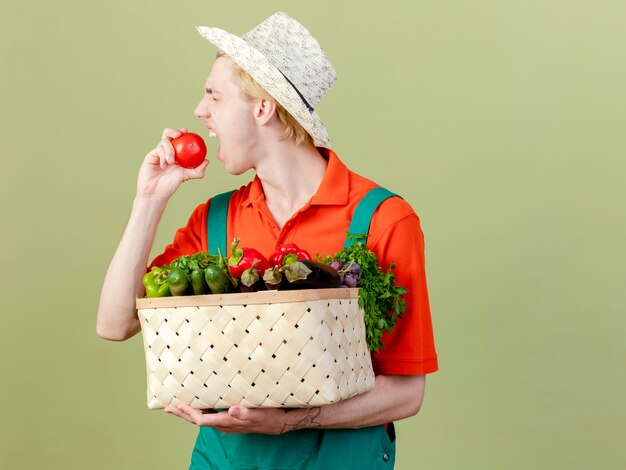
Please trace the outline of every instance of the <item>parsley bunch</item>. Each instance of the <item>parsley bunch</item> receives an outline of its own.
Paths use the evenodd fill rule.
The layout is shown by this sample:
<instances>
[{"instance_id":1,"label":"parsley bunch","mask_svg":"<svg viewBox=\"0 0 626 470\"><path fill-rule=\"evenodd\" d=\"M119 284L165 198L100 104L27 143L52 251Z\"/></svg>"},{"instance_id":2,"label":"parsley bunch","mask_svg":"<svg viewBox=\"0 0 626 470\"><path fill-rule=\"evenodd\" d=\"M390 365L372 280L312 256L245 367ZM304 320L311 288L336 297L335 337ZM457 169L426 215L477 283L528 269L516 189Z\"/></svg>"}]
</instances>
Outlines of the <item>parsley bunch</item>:
<instances>
[{"instance_id":1,"label":"parsley bunch","mask_svg":"<svg viewBox=\"0 0 626 470\"><path fill-rule=\"evenodd\" d=\"M188 255L177 258L170 263L170 268L179 268L188 274L197 269L205 270L209 264L218 264L221 257L210 254L207 252L198 252L192 255Z\"/></svg>"},{"instance_id":2,"label":"parsley bunch","mask_svg":"<svg viewBox=\"0 0 626 470\"><path fill-rule=\"evenodd\" d=\"M382 345L381 339L384 331L391 333L397 321L407 309L403 296L409 291L405 288L395 284L395 277L392 271L396 264L391 264L387 272L383 272L378 262L376 254L366 248L365 243L357 241L349 247L345 248L331 256L323 257L321 261L328 264L334 259L343 263L350 262L358 263L361 267L360 278L357 283L359 289L359 305L365 312L364 318L366 329L366 337L369 350L378 351Z\"/></svg>"}]
</instances>

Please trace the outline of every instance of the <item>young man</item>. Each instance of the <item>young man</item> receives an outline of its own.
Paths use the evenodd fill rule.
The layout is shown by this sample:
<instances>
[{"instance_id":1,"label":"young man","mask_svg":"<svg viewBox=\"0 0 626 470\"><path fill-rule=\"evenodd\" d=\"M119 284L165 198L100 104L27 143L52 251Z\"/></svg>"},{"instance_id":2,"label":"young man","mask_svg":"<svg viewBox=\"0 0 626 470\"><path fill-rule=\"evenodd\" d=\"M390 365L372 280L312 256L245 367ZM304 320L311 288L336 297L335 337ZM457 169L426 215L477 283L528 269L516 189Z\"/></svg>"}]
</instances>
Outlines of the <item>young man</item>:
<instances>
[{"instance_id":1,"label":"young man","mask_svg":"<svg viewBox=\"0 0 626 470\"><path fill-rule=\"evenodd\" d=\"M210 135L220 139L217 157L231 174L239 175L252 168L257 173L253 181L233 193L228 204L227 238L239 237L243 246L252 246L267 254L279 244L293 242L315 253L333 253L341 249L356 205L376 184L348 170L332 150L326 130L314 109L336 78L335 71L318 43L302 25L280 11L270 17L241 38L216 28L198 27L199 32L220 50L205 85L204 94L194 114L205 123ZM423 238L418 217L408 204L396 196L381 202L372 219L366 246L377 254L381 265L385 267L394 262L397 283L408 288L407 311L391 335L385 334L383 349L371 355L376 375L375 387L367 393L324 407L292 410L272 409L249 409L237 404L224 411L206 414L187 405L168 407L164 410L201 427L193 454L191 468L393 468L395 452L393 421L417 414L424 395L425 375L437 370L425 275ZM158 223L169 199L183 182L203 177L209 161L190 171L175 164L171 140L187 130L164 129L160 143L145 157L138 176L137 191L129 221L105 278L97 319L97 334L109 340L126 340L141 330L135 308L135 298L143 295L142 281ZM166 264L178 256L208 250L206 219L211 200L196 207L187 224L151 265Z\"/></svg>"}]
</instances>

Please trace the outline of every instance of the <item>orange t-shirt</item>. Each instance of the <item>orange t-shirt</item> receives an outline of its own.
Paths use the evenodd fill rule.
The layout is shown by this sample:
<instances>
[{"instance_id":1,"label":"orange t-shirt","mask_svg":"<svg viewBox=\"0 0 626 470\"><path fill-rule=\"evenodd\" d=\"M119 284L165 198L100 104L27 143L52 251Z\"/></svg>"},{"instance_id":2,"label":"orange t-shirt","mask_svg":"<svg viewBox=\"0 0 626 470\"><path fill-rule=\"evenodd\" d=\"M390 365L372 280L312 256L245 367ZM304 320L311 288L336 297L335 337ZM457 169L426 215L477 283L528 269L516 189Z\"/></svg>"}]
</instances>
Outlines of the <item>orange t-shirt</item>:
<instances>
[{"instance_id":1,"label":"orange t-shirt","mask_svg":"<svg viewBox=\"0 0 626 470\"><path fill-rule=\"evenodd\" d=\"M294 243L313 254L332 254L342 249L351 219L357 205L367 192L377 184L349 170L331 150L318 148L329 162L323 180L315 195L279 229L266 204L261 182L258 177L232 194L229 202L227 242L238 236L241 241L239 246L255 248L267 256L281 243ZM436 372L438 365L434 342L424 265L424 241L418 217L408 203L396 196L383 201L373 216L366 247L375 252L384 271L393 262L397 284L407 288L408 292L405 296L407 311L395 326L392 334L383 333L383 348L371 354L375 373L387 375L419 375ZM186 226L177 230L172 244L168 245L163 252L152 261L151 266L168 264L177 257L207 250L207 214L210 200L195 209Z\"/></svg>"}]
</instances>

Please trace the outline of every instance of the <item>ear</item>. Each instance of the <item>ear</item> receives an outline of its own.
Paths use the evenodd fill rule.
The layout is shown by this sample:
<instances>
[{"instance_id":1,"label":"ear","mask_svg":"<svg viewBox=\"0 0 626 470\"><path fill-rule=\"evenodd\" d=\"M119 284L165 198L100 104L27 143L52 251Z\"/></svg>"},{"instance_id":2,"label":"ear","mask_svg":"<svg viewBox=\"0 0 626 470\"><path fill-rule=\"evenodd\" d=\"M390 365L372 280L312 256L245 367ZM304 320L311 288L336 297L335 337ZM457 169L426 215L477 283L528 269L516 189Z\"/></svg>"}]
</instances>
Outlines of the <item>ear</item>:
<instances>
[{"instance_id":1,"label":"ear","mask_svg":"<svg viewBox=\"0 0 626 470\"><path fill-rule=\"evenodd\" d=\"M265 125L269 123L276 115L276 104L268 99L263 99L258 101L255 107L254 112L254 116L257 121L260 125Z\"/></svg>"}]
</instances>

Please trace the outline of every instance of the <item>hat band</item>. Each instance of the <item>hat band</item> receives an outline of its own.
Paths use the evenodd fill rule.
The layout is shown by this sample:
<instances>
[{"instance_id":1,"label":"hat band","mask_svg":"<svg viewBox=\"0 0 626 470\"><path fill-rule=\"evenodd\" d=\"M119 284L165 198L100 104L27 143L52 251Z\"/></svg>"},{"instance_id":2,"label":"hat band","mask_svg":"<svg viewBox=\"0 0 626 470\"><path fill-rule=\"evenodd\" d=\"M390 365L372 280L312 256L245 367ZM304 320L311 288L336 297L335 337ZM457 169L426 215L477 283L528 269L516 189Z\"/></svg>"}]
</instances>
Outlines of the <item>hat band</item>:
<instances>
[{"instance_id":1,"label":"hat band","mask_svg":"<svg viewBox=\"0 0 626 470\"><path fill-rule=\"evenodd\" d=\"M279 71L292 87L296 92L303 102L311 114L313 114L314 110L314 109L308 102L295 85L279 70Z\"/></svg>"}]
</instances>

